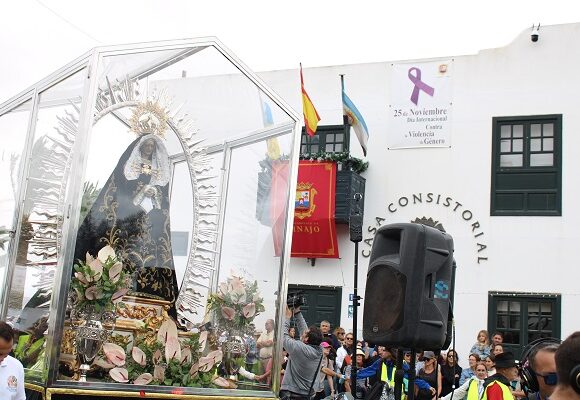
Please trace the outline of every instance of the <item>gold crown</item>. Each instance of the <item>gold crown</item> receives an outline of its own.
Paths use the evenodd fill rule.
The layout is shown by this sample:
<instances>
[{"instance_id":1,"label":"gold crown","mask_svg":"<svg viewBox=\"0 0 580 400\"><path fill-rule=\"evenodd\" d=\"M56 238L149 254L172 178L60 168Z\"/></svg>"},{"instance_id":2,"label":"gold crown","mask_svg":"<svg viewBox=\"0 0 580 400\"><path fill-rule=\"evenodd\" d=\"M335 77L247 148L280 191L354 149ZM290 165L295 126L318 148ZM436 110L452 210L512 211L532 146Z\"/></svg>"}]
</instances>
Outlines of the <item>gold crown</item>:
<instances>
[{"instance_id":1,"label":"gold crown","mask_svg":"<svg viewBox=\"0 0 580 400\"><path fill-rule=\"evenodd\" d=\"M153 134L163 138L167 127L168 115L167 110L156 101L148 100L138 104L136 108L133 111L129 121L131 130L139 136L149 134Z\"/></svg>"}]
</instances>

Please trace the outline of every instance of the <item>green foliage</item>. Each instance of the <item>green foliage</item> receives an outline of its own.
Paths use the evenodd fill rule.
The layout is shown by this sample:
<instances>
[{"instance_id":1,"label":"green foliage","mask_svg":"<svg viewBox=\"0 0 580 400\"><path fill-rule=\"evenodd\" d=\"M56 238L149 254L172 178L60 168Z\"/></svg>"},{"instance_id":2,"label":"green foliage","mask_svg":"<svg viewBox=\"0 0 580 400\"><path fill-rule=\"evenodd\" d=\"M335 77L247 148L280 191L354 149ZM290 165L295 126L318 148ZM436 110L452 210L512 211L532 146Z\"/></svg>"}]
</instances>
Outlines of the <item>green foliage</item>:
<instances>
[{"instance_id":1,"label":"green foliage","mask_svg":"<svg viewBox=\"0 0 580 400\"><path fill-rule=\"evenodd\" d=\"M369 164L368 161L364 161L361 159L351 156L349 152L326 152L322 151L317 153L308 153L300 154L300 160L323 161L332 161L342 166L342 170L349 170L355 172L359 174L367 170Z\"/></svg>"},{"instance_id":2,"label":"green foliage","mask_svg":"<svg viewBox=\"0 0 580 400\"><path fill-rule=\"evenodd\" d=\"M122 268L119 271L118 258L109 255L104 263L100 262L98 258L88 262L84 262L80 260L73 266L75 273L70 286L76 291L77 299L76 306L80 308L87 306L93 307L96 312L106 311L114 309L113 297L117 297L122 293L127 290L129 284L130 276L125 273ZM92 263L98 263L97 267Z\"/></svg>"}]
</instances>

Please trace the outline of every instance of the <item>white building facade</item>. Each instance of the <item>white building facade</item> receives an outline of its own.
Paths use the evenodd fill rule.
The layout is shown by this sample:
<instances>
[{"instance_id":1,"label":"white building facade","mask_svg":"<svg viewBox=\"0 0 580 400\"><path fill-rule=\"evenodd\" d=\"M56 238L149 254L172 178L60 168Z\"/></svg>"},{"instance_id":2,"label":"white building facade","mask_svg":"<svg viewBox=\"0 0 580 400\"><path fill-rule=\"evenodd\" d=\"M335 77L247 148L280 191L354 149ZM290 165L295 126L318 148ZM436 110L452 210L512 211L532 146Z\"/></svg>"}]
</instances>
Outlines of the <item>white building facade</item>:
<instances>
[{"instance_id":1,"label":"white building facade","mask_svg":"<svg viewBox=\"0 0 580 400\"><path fill-rule=\"evenodd\" d=\"M487 50L471 55L431 59L311 68L304 69L305 86L321 117L319 125L338 125L342 123L340 74L344 74L347 93L365 118L370 134L367 158L370 167L362 174L366 179L363 240L359 249L359 293L364 298L365 277L375 228L381 225L424 218L438 222L454 239L457 267L454 312L456 321L456 348L464 361L480 329L500 330L516 352L535 338L552 335L563 337L580 328L580 274L575 250L579 239L580 210L576 206L580 185L576 172L580 169L580 116L578 105L580 50L576 44L580 39L580 24L542 27L538 41L532 43L528 29L505 47ZM349 241L348 226L338 225L340 259L317 259L314 266L306 259L292 258L288 283L301 287L340 288L340 325L350 330L349 296L353 288L354 245ZM260 77L297 110L302 110L298 70L263 72ZM363 154L353 132L350 141L351 153L359 158ZM417 86L419 105L408 104ZM423 83L434 87L436 93L431 96ZM358 326L362 331L362 313L360 309ZM414 67L423 69L423 76L418 75Z\"/></svg>"}]
</instances>

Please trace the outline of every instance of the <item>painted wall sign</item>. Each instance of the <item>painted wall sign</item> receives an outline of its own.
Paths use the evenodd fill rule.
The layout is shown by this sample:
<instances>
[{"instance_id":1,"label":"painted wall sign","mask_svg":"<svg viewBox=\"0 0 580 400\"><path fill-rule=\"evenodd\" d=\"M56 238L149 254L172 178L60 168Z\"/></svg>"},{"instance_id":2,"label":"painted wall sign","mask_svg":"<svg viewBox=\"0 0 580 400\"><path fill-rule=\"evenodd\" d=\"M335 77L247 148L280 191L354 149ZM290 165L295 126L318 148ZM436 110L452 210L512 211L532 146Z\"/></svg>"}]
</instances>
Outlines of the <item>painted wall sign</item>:
<instances>
[{"instance_id":1,"label":"painted wall sign","mask_svg":"<svg viewBox=\"0 0 580 400\"><path fill-rule=\"evenodd\" d=\"M391 77L392 93L389 111L388 148L393 149L427 147L451 147L451 115L452 111L451 68L454 60L443 60L434 62L393 64Z\"/></svg>"},{"instance_id":2,"label":"painted wall sign","mask_svg":"<svg viewBox=\"0 0 580 400\"><path fill-rule=\"evenodd\" d=\"M388 204L387 209L389 214L393 214L403 208L419 204L430 204L451 209L459 218L467 224L475 243L476 251L476 259L478 264L488 260L486 253L487 246L485 243L486 236L480 223L474 216L473 212L461 203L450 196L430 192L425 194L420 192L401 196L395 201ZM372 245L377 229L383 225L386 225L387 218L376 216L373 224L367 226L367 236L363 241L367 248L363 247L362 256L367 258L370 256ZM435 226L438 221L433 221ZM425 218L417 218L420 220Z\"/></svg>"}]
</instances>

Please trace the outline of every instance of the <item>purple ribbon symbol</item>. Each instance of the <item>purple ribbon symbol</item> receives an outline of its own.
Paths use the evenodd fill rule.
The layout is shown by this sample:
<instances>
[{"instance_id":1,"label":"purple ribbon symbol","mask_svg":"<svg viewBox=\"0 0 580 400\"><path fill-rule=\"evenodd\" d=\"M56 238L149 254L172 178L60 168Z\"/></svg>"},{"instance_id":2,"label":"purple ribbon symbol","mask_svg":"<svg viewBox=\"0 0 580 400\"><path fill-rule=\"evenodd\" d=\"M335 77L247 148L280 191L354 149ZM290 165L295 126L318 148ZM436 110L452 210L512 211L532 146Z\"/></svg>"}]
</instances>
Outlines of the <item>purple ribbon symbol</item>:
<instances>
[{"instance_id":1,"label":"purple ribbon symbol","mask_svg":"<svg viewBox=\"0 0 580 400\"><path fill-rule=\"evenodd\" d=\"M421 70L415 67L411 67L408 71L408 77L414 85L414 88L410 98L412 102L416 105L418 105L419 94L420 90L424 91L427 95L434 96L434 88L428 85L421 80ZM412 72L416 73L413 76Z\"/></svg>"}]
</instances>

